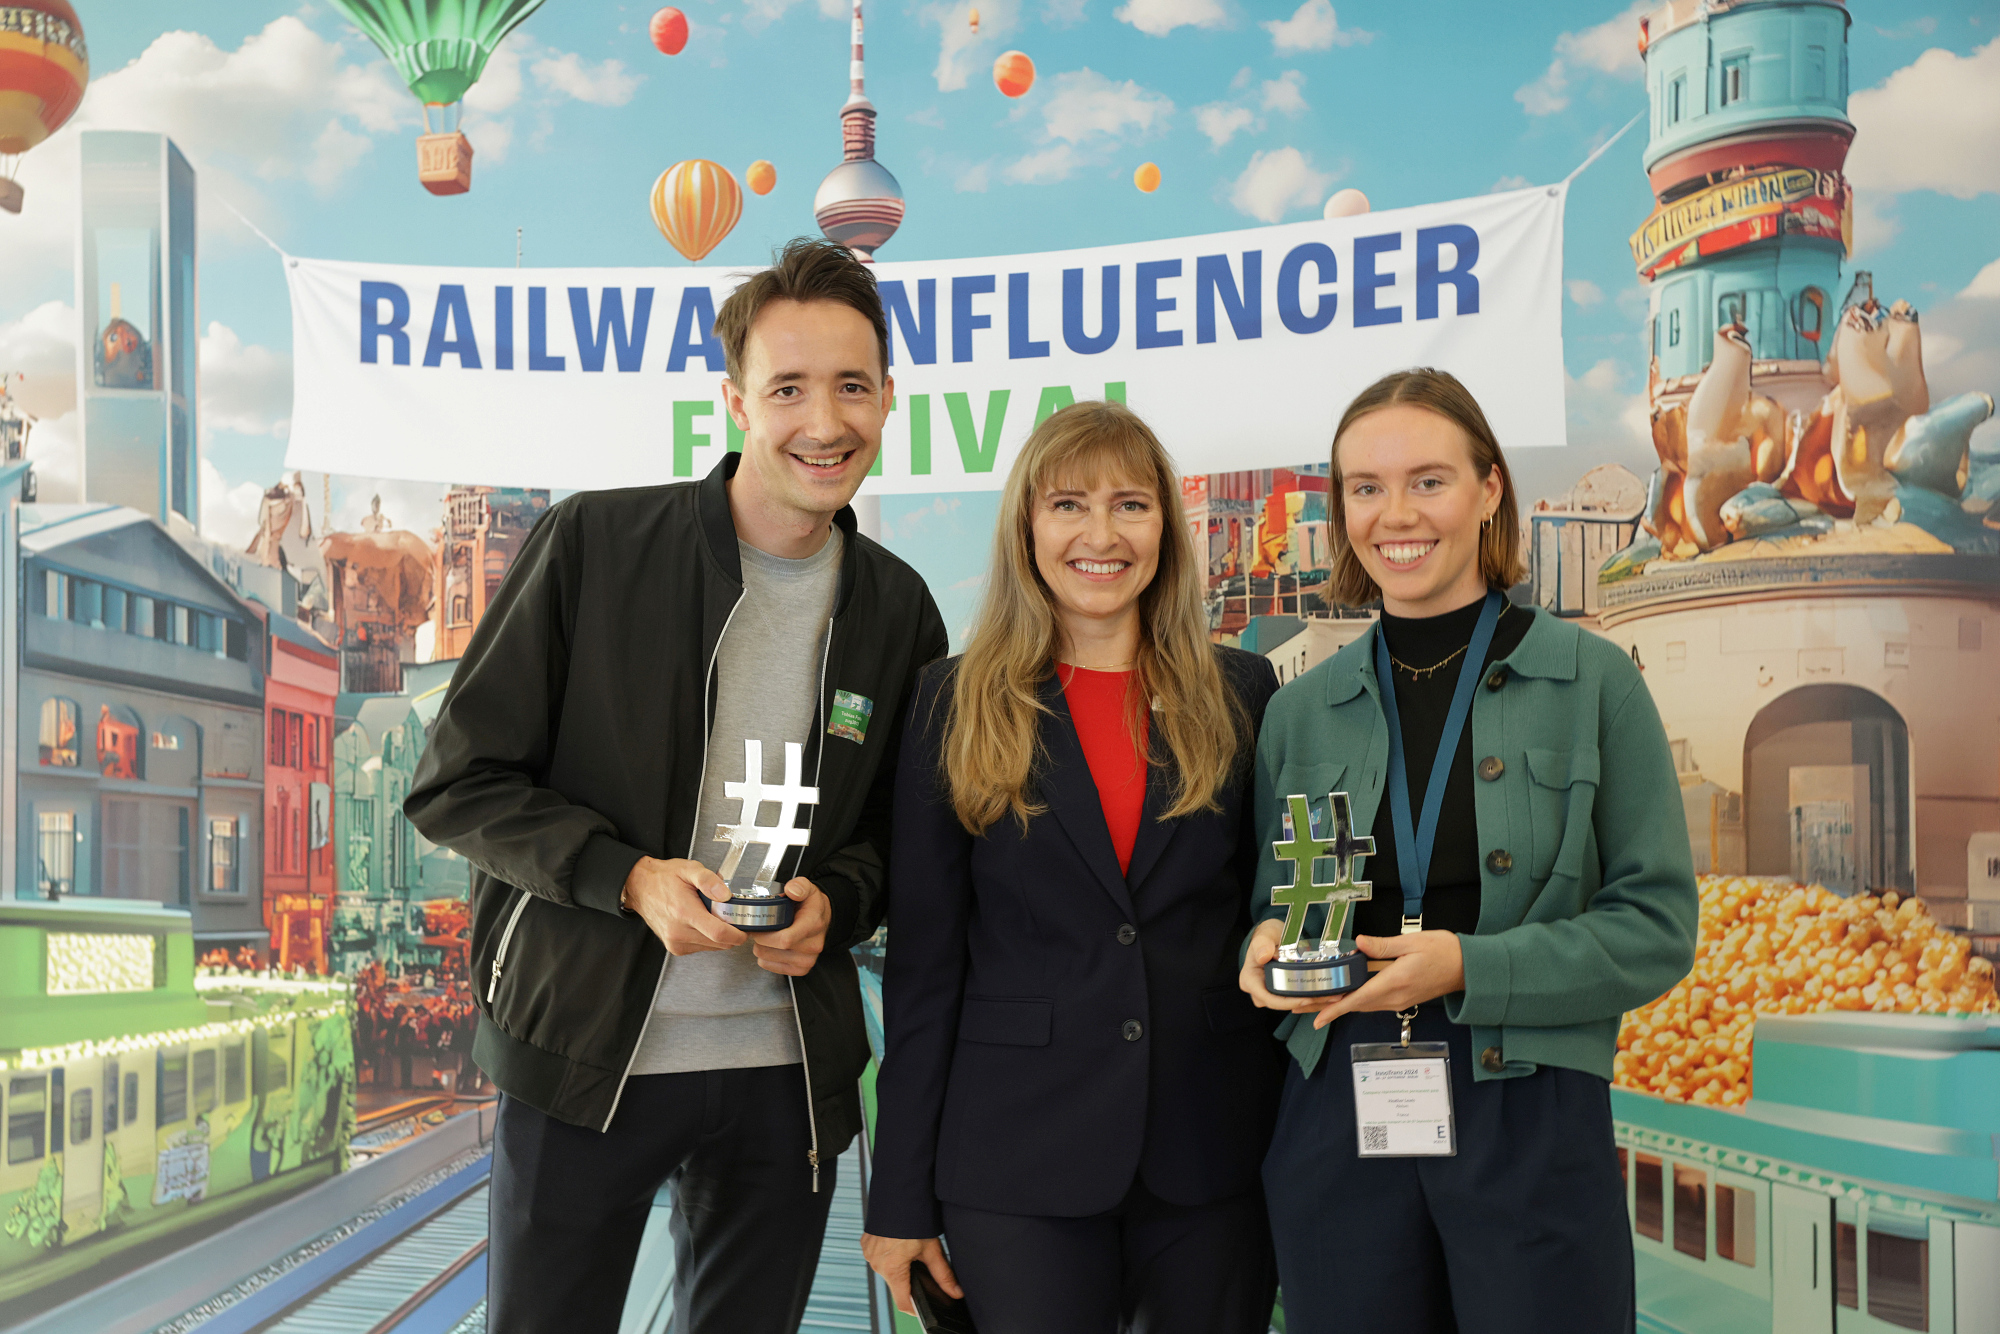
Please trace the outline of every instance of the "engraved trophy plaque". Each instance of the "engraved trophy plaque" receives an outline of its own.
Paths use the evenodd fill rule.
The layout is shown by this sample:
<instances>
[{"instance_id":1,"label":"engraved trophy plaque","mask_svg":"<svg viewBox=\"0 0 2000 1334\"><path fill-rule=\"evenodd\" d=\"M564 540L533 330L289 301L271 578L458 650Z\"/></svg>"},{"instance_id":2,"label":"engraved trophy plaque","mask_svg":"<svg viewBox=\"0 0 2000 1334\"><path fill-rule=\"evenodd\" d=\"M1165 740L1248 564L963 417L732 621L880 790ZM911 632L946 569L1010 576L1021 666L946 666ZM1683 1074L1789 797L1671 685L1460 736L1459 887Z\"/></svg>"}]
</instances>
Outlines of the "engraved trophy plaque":
<instances>
[{"instance_id":1,"label":"engraved trophy plaque","mask_svg":"<svg viewBox=\"0 0 2000 1334\"><path fill-rule=\"evenodd\" d=\"M709 902L715 915L744 932L774 932L790 927L798 904L784 893L777 873L787 849L806 846L811 829L796 825L799 808L818 803L818 788L801 785L803 746L794 742L785 743L784 781L776 788L763 784L762 741L746 738L745 781L724 783L724 797L742 800L739 823L718 826L715 837L729 846L718 873L732 892L728 900ZM758 825L759 808L767 802L780 806L774 825ZM745 864L745 850L755 844L765 848L763 859L753 867Z\"/></svg>"},{"instance_id":2,"label":"engraved trophy plaque","mask_svg":"<svg viewBox=\"0 0 2000 1334\"><path fill-rule=\"evenodd\" d=\"M1319 997L1345 994L1362 986L1368 975L1368 958L1355 951L1343 952L1353 903L1372 898L1372 884L1353 878L1356 859L1374 853L1373 836L1354 836L1349 793L1332 791L1328 798L1334 825L1333 838L1324 840L1313 834L1309 799L1301 794L1287 797L1286 838L1273 845L1277 859L1293 863L1291 884L1272 887L1272 903L1288 909L1278 951L1264 969L1265 986L1273 995L1289 997ZM1304 934L1311 907L1326 904L1326 917L1319 939L1308 942ZM1336 875L1332 884L1321 884L1314 876L1319 859L1333 859Z\"/></svg>"}]
</instances>

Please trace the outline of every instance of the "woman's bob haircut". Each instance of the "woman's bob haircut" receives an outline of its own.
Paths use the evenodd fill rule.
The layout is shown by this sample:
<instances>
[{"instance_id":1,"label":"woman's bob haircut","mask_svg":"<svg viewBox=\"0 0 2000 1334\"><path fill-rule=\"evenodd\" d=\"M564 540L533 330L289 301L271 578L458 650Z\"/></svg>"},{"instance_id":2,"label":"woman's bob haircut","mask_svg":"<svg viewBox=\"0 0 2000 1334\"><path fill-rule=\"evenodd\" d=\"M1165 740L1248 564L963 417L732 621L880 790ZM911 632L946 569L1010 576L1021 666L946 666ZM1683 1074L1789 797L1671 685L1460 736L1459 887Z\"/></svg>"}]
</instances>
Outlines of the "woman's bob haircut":
<instances>
[{"instance_id":1,"label":"woman's bob haircut","mask_svg":"<svg viewBox=\"0 0 2000 1334\"><path fill-rule=\"evenodd\" d=\"M1515 489L1502 450L1478 402L1457 378L1444 370L1421 367L1387 374L1362 391L1345 409L1333 439L1328 497L1332 574L1323 596L1333 605L1357 608L1379 601L1382 592L1347 539L1344 489L1340 458L1340 441L1357 421L1383 408L1404 405L1425 409L1457 425L1464 435L1476 472L1482 481L1497 469L1503 486L1498 508L1482 533L1479 546L1481 572L1488 586L1506 590L1526 577Z\"/></svg>"}]
</instances>

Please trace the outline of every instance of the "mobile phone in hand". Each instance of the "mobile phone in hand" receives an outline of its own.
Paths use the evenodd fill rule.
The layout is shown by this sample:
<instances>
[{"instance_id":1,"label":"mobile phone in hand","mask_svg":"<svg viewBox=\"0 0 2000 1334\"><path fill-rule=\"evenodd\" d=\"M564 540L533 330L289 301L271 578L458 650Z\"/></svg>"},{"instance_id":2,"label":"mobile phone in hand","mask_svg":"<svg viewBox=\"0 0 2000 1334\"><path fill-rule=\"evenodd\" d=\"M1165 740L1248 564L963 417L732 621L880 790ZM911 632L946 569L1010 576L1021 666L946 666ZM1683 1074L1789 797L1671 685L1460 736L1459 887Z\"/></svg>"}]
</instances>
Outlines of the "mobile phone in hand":
<instances>
[{"instance_id":1,"label":"mobile phone in hand","mask_svg":"<svg viewBox=\"0 0 2000 1334\"><path fill-rule=\"evenodd\" d=\"M912 1264L910 1270L912 1299L920 1325L927 1334L978 1334L964 1300L950 1296L936 1281L927 1266L920 1261Z\"/></svg>"}]
</instances>

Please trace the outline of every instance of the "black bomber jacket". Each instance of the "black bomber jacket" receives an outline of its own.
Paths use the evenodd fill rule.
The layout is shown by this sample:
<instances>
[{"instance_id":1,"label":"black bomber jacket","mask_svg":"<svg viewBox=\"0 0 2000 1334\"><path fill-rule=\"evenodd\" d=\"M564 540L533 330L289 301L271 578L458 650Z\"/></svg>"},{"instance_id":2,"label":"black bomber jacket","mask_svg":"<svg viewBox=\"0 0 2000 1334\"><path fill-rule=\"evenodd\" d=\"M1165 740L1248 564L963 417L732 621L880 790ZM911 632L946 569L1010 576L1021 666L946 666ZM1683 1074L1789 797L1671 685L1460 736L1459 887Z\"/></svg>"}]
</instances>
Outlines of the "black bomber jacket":
<instances>
[{"instance_id":1,"label":"black bomber jacket","mask_svg":"<svg viewBox=\"0 0 2000 1334\"><path fill-rule=\"evenodd\" d=\"M665 949L640 918L618 906L623 883L638 858L690 855L714 700L714 651L743 588L726 484L742 456L731 453L701 482L577 494L552 507L531 533L458 665L403 809L424 836L463 855L471 865L471 980L482 1012L472 1056L505 1093L564 1121L604 1130L613 1117L665 963ZM782 872L810 877L829 898L833 919L818 964L792 985L811 1098L815 1171L845 1147L862 1124L857 1082L870 1056L851 947L872 935L882 918L894 771L904 716L920 667L944 654L948 637L921 576L856 529L851 509L836 516L845 538L812 746L805 759L821 790L808 844ZM835 691L863 696L873 704L861 742L828 732Z\"/></svg>"}]
</instances>

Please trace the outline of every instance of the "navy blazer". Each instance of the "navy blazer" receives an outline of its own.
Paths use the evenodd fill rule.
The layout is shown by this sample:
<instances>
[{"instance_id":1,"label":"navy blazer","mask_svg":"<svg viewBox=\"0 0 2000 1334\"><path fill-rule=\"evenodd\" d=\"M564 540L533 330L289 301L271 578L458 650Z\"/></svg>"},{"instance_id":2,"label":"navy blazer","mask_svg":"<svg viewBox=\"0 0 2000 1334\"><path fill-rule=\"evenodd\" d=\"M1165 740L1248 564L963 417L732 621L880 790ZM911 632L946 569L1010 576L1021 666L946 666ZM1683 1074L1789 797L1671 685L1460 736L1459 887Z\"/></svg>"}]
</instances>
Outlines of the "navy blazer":
<instances>
[{"instance_id":1,"label":"navy blazer","mask_svg":"<svg viewBox=\"0 0 2000 1334\"><path fill-rule=\"evenodd\" d=\"M878 1081L878 1123L867 1227L875 1235L918 1239L942 1233L942 1201L990 1212L1079 1218L1116 1208L1140 1173L1150 1191L1173 1204L1204 1205L1256 1188L1281 1086L1282 1051L1271 1035L1279 1015L1256 1008L1236 984L1257 851L1248 780L1255 738L1248 738L1216 811L1161 822L1167 787L1166 748L1154 736L1142 818L1127 873L1121 874L1100 799L1063 697L1053 677L1044 684L1043 762L1034 781L1047 812L1026 825L1008 815L977 839L964 831L951 806L939 756L958 659L927 666L914 694L898 772L888 888L890 933L885 972L886 1050ZM1224 677L1257 725L1278 682L1268 660L1234 649L1217 649Z\"/></svg>"}]
</instances>

